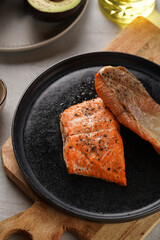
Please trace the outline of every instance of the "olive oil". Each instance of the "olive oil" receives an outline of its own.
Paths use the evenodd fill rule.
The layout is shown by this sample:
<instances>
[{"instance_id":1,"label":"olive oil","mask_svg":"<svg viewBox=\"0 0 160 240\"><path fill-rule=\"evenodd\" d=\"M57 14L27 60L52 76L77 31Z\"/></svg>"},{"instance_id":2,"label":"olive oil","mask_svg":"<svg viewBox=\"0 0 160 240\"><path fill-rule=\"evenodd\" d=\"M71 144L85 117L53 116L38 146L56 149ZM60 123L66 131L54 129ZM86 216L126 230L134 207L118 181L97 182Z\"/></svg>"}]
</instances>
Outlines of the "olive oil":
<instances>
[{"instance_id":1,"label":"olive oil","mask_svg":"<svg viewBox=\"0 0 160 240\"><path fill-rule=\"evenodd\" d=\"M121 23L128 23L138 16L148 17L152 12L155 6L155 0L98 0L100 9L105 16L109 18L113 21Z\"/></svg>"}]
</instances>

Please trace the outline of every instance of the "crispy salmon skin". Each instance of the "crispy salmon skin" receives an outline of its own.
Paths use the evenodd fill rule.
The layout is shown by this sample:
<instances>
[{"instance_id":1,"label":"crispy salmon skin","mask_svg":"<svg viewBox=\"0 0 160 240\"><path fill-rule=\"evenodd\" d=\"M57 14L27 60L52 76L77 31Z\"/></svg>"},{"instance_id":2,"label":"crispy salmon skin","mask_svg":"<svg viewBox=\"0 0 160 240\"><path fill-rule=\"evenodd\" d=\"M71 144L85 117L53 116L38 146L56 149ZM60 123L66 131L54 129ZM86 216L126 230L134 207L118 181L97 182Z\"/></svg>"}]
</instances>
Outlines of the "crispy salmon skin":
<instances>
[{"instance_id":1,"label":"crispy salmon skin","mask_svg":"<svg viewBox=\"0 0 160 240\"><path fill-rule=\"evenodd\" d=\"M144 139L152 144L156 151L160 154L160 105L156 103L146 90L140 81L134 76L125 68L120 66L118 67L107 66L99 70L95 77L95 85L96 91L99 97L103 100L105 104L111 111L115 115L119 122L130 129Z\"/></svg>"},{"instance_id":2,"label":"crispy salmon skin","mask_svg":"<svg viewBox=\"0 0 160 240\"><path fill-rule=\"evenodd\" d=\"M127 184L125 172L125 165L123 143L119 131L119 123L110 111L104 104L100 98L96 98L70 107L63 112L60 117L60 124L63 142L63 150L64 160L69 173L87 176L104 179L104 180L116 183L123 186Z\"/></svg>"}]
</instances>

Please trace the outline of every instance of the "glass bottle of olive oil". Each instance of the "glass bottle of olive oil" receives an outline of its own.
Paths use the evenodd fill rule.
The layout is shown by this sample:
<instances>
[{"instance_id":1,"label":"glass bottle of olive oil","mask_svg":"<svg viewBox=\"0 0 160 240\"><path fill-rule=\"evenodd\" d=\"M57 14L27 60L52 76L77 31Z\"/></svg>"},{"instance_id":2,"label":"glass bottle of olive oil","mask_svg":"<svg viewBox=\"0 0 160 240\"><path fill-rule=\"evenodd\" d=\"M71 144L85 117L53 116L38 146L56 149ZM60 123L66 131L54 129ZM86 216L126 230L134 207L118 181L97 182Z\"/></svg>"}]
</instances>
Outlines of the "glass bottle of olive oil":
<instances>
[{"instance_id":1,"label":"glass bottle of olive oil","mask_svg":"<svg viewBox=\"0 0 160 240\"><path fill-rule=\"evenodd\" d=\"M155 0L98 0L100 9L105 16L109 18L113 21L121 23L128 23L138 16L142 16L146 17L150 15L153 10L155 6Z\"/></svg>"}]
</instances>

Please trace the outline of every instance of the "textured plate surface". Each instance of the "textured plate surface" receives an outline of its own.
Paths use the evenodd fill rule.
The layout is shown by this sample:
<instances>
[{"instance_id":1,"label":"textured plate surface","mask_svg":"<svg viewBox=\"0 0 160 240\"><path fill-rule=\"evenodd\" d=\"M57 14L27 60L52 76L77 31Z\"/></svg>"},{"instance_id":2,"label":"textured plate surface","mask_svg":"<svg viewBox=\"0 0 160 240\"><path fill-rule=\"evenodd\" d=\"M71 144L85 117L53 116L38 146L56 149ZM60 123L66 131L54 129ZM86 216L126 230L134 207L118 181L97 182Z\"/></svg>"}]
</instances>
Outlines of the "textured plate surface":
<instances>
[{"instance_id":1,"label":"textured plate surface","mask_svg":"<svg viewBox=\"0 0 160 240\"><path fill-rule=\"evenodd\" d=\"M40 47L51 42L55 40L64 34L72 28L77 22L80 18L84 12L87 6L89 0L86 0L83 6L74 17L70 18L67 20L55 23L48 23L41 21L37 20L31 16L25 3L26 0L2 0L0 4L0 37L0 52L17 51L21 51L28 50Z\"/></svg>"},{"instance_id":2,"label":"textured plate surface","mask_svg":"<svg viewBox=\"0 0 160 240\"><path fill-rule=\"evenodd\" d=\"M73 57L56 64L41 75L28 87L19 104L13 121L12 136L14 150L19 165L27 181L34 190L42 197L52 203L71 213L94 220L119 221L124 221L138 218L152 213L160 209L160 157L149 143L143 140L128 129L121 125L121 134L123 139L124 145L126 164L126 170L128 185L124 187L98 179L80 176L68 175L63 158L62 142L59 124L59 115L67 108L74 104L96 97L96 93L94 87L94 77L96 72L104 65L121 65L127 67L135 76L139 78L155 100L160 104L160 67L157 65L144 59L135 56L120 53L102 52L97 52Z\"/></svg>"}]
</instances>

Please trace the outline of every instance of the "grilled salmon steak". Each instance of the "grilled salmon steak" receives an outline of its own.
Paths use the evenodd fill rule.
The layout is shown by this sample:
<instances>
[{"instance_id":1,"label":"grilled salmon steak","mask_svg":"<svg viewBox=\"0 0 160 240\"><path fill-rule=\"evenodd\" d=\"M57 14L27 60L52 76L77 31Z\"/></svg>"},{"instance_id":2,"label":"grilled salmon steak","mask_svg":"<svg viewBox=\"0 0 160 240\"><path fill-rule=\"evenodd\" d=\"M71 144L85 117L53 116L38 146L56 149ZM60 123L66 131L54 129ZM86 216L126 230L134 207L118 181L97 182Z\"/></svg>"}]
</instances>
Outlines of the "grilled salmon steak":
<instances>
[{"instance_id":1,"label":"grilled salmon steak","mask_svg":"<svg viewBox=\"0 0 160 240\"><path fill-rule=\"evenodd\" d=\"M63 154L65 163L69 173L99 178L125 186L126 184L125 165L123 143L119 131L119 123L113 115L100 98L96 98L70 107L63 112L60 117L60 124L63 142Z\"/></svg>"},{"instance_id":2,"label":"grilled salmon steak","mask_svg":"<svg viewBox=\"0 0 160 240\"><path fill-rule=\"evenodd\" d=\"M115 115L119 122L130 129L144 139L152 144L156 151L160 154L160 105L156 103L146 90L140 81L134 76L124 67L116 67L108 66L99 70L95 77L95 86L98 96L103 100L105 104L111 111Z\"/></svg>"}]
</instances>

